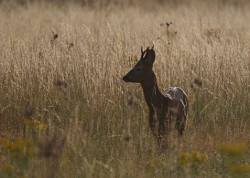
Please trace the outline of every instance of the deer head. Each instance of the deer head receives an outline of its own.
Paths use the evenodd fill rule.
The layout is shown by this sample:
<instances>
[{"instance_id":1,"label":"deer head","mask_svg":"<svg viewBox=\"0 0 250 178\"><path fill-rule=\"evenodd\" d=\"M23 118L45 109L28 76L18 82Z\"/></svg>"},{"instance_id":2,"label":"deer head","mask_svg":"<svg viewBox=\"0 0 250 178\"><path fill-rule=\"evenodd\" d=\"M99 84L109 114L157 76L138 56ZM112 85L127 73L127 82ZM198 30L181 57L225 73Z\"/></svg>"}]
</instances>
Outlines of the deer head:
<instances>
[{"instance_id":1,"label":"deer head","mask_svg":"<svg viewBox=\"0 0 250 178\"><path fill-rule=\"evenodd\" d=\"M144 52L142 46L141 48L141 57L140 59L131 71L128 72L123 78L124 81L127 82L142 83L150 77L151 77L154 75L152 70L153 64L155 60L155 54L154 47L153 45L151 49L148 47Z\"/></svg>"}]
</instances>

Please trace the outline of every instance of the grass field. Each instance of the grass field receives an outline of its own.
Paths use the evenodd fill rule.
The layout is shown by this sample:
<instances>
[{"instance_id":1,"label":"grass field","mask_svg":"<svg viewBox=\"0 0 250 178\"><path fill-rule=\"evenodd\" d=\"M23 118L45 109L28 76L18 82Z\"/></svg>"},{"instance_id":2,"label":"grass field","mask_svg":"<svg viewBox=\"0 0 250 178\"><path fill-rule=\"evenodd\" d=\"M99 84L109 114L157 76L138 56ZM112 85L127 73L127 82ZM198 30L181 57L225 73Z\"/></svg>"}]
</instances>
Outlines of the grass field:
<instances>
[{"instance_id":1,"label":"grass field","mask_svg":"<svg viewBox=\"0 0 250 178\"><path fill-rule=\"evenodd\" d=\"M250 3L246 1L233 1L229 3L225 1L211 1L207 3L196 1L175 2L154 4L147 1L130 1L136 4L119 4L88 6L71 3L38 3L18 4L4 1L0 5L0 135L0 178L11 177L134 177L142 178L151 177L248 177L250 173L250 132L250 28L249 24L250 14ZM140 84L127 84L121 79L134 65L140 57L140 48L153 45L156 53L156 60L153 67L161 91L174 86L181 87L188 95L190 106L187 127L180 144L177 141L177 132L173 131L169 136L171 144L167 150L160 150L148 126L148 110Z\"/></svg>"}]
</instances>

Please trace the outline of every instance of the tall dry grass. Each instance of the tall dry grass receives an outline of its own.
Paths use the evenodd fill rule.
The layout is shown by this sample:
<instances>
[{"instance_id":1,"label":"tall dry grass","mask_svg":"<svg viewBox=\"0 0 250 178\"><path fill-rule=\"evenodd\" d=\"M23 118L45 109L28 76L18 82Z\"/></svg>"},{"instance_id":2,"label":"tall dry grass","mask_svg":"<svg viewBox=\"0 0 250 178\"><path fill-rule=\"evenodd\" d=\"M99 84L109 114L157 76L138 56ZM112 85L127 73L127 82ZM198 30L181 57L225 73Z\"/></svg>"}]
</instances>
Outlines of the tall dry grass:
<instances>
[{"instance_id":1,"label":"tall dry grass","mask_svg":"<svg viewBox=\"0 0 250 178\"><path fill-rule=\"evenodd\" d=\"M108 6L99 10L73 5L29 4L25 6L4 4L0 8L0 50L0 119L0 136L4 138L14 138L19 137L32 140L36 146L35 156L30 159L27 167L11 166L9 177L25 174L29 177L181 177L224 177L231 174L221 165L222 160L216 148L219 143L241 141L249 144L249 104L250 28L248 23L250 15L248 3L237 5L196 3L176 6L152 6L134 7ZM176 132L171 133L172 144L168 150L163 151L158 148L148 126L147 109L141 87L137 85L124 83L121 79L126 72L131 69L139 56L141 46L147 47L155 44L156 58L154 68L160 88L163 92L167 87L176 86L182 87L189 97L190 106L188 125L180 146L176 141ZM198 165L194 170L190 165L180 169L177 156L183 152L189 153L196 151L207 154L207 161ZM49 126L43 131L34 131L25 124L29 120L37 120ZM8 155L2 155L1 164L11 164ZM241 159L243 164L249 164L249 160ZM166 22L172 23L167 29Z\"/></svg>"}]
</instances>

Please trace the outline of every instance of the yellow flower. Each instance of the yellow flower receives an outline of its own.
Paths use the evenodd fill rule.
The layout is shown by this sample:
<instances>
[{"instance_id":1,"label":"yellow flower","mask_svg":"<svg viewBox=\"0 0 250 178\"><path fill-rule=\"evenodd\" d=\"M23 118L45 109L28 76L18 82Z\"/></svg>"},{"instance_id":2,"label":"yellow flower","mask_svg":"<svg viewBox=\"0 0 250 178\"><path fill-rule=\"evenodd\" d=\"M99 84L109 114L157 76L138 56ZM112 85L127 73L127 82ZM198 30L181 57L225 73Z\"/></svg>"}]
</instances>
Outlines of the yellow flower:
<instances>
[{"instance_id":1,"label":"yellow flower","mask_svg":"<svg viewBox=\"0 0 250 178\"><path fill-rule=\"evenodd\" d=\"M29 126L33 126L35 129L40 130L44 130L49 126L45 124L41 124L39 121L35 120L27 120L26 119L25 124Z\"/></svg>"},{"instance_id":2,"label":"yellow flower","mask_svg":"<svg viewBox=\"0 0 250 178\"><path fill-rule=\"evenodd\" d=\"M229 171L234 172L232 173L243 174L250 173L250 165L231 165L227 167Z\"/></svg>"},{"instance_id":3,"label":"yellow flower","mask_svg":"<svg viewBox=\"0 0 250 178\"><path fill-rule=\"evenodd\" d=\"M15 143L10 143L6 145L6 149L10 150L12 152L18 152L22 150L23 148L23 144Z\"/></svg>"},{"instance_id":4,"label":"yellow flower","mask_svg":"<svg viewBox=\"0 0 250 178\"><path fill-rule=\"evenodd\" d=\"M5 138L0 137L0 143L7 144L9 140Z\"/></svg>"},{"instance_id":5,"label":"yellow flower","mask_svg":"<svg viewBox=\"0 0 250 178\"><path fill-rule=\"evenodd\" d=\"M204 162L208 160L208 156L205 154L201 153L200 156L201 161Z\"/></svg>"},{"instance_id":6,"label":"yellow flower","mask_svg":"<svg viewBox=\"0 0 250 178\"><path fill-rule=\"evenodd\" d=\"M26 120L25 123L26 125L31 126L35 126L40 124L40 122L36 120Z\"/></svg>"},{"instance_id":7,"label":"yellow flower","mask_svg":"<svg viewBox=\"0 0 250 178\"><path fill-rule=\"evenodd\" d=\"M13 158L17 158L25 156L25 157L29 156L27 157L32 157L34 154L34 145L32 141L28 140L22 140L21 138L17 138L13 140L14 141L5 145L6 151L7 149Z\"/></svg>"},{"instance_id":8,"label":"yellow flower","mask_svg":"<svg viewBox=\"0 0 250 178\"><path fill-rule=\"evenodd\" d=\"M207 160L207 155L197 152L199 151L194 151L191 155L191 162L194 164L204 162Z\"/></svg>"},{"instance_id":9,"label":"yellow flower","mask_svg":"<svg viewBox=\"0 0 250 178\"><path fill-rule=\"evenodd\" d=\"M36 126L36 129L39 130L44 130L49 126L45 124L40 124Z\"/></svg>"},{"instance_id":10,"label":"yellow flower","mask_svg":"<svg viewBox=\"0 0 250 178\"><path fill-rule=\"evenodd\" d=\"M218 150L228 154L229 155L233 156L237 156L244 155L246 153L247 149L247 144L240 142L239 143L231 144L227 144L225 143L218 145L218 149L217 147Z\"/></svg>"},{"instance_id":11,"label":"yellow flower","mask_svg":"<svg viewBox=\"0 0 250 178\"><path fill-rule=\"evenodd\" d=\"M188 165L189 163L189 157L188 153L182 152L184 153L179 154L178 159L178 164L182 167L184 167Z\"/></svg>"},{"instance_id":12,"label":"yellow flower","mask_svg":"<svg viewBox=\"0 0 250 178\"><path fill-rule=\"evenodd\" d=\"M8 164L1 164L1 166L0 166L3 173L8 174L10 174L12 171L12 167Z\"/></svg>"}]
</instances>

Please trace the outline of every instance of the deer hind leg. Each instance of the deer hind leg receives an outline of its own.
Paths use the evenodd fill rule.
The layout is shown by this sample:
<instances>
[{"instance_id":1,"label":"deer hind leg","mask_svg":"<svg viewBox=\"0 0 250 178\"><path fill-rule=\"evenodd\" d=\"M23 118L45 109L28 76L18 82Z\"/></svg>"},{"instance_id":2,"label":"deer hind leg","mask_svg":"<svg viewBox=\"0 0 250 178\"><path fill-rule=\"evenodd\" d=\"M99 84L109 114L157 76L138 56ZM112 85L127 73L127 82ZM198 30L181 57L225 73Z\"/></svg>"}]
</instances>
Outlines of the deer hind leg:
<instances>
[{"instance_id":1,"label":"deer hind leg","mask_svg":"<svg viewBox=\"0 0 250 178\"><path fill-rule=\"evenodd\" d=\"M163 149L164 149L168 148L169 144L169 139L167 134L163 135L162 136L161 134L157 136L157 140L158 146Z\"/></svg>"},{"instance_id":2,"label":"deer hind leg","mask_svg":"<svg viewBox=\"0 0 250 178\"><path fill-rule=\"evenodd\" d=\"M169 143L169 139L168 134L170 130L169 127L171 124L171 119L165 120L161 119L163 120L160 120L158 130L158 134L157 138L158 144L160 147L164 149L168 147Z\"/></svg>"},{"instance_id":3,"label":"deer hind leg","mask_svg":"<svg viewBox=\"0 0 250 178\"><path fill-rule=\"evenodd\" d=\"M177 142L178 144L178 148L180 148L182 144L181 139L183 135L184 129L185 131L186 121L186 117L185 115L181 115L177 117L176 121L175 128L178 132L178 138Z\"/></svg>"},{"instance_id":4,"label":"deer hind leg","mask_svg":"<svg viewBox=\"0 0 250 178\"><path fill-rule=\"evenodd\" d=\"M157 127L153 124L151 125L150 123L150 126L151 130L157 141L157 143L161 148L162 146L163 145L165 141L164 134L161 133L159 127L157 130Z\"/></svg>"},{"instance_id":5,"label":"deer hind leg","mask_svg":"<svg viewBox=\"0 0 250 178\"><path fill-rule=\"evenodd\" d=\"M186 126L186 115L182 115L178 116L176 121L175 128L178 132L178 135L181 136L182 136Z\"/></svg>"}]
</instances>

